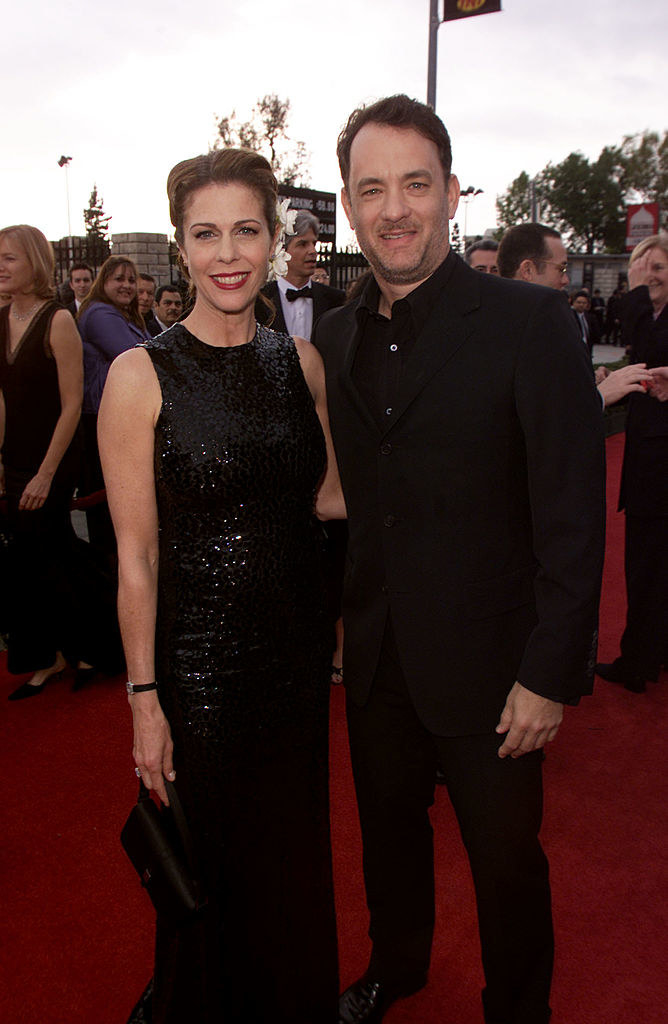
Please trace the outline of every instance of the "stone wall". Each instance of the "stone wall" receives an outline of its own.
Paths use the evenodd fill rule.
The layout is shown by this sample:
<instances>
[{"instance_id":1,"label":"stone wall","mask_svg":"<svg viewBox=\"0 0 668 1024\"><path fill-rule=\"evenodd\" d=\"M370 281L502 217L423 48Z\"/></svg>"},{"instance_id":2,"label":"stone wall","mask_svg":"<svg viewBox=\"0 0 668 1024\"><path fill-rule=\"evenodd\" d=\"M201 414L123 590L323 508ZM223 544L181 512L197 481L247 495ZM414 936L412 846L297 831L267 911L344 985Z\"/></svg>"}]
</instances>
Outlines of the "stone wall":
<instances>
[{"instance_id":1,"label":"stone wall","mask_svg":"<svg viewBox=\"0 0 668 1024\"><path fill-rule=\"evenodd\" d=\"M126 256L135 263L139 272L152 275L156 280L158 286L172 282L169 252L169 242L166 234L133 232L112 235L112 255L119 256Z\"/></svg>"},{"instance_id":2,"label":"stone wall","mask_svg":"<svg viewBox=\"0 0 668 1024\"><path fill-rule=\"evenodd\" d=\"M585 284L592 290L599 288L602 296L606 301L618 285L621 279L626 279L629 256L625 254L608 254L586 255L568 253L568 257L570 285L569 292Z\"/></svg>"}]
</instances>

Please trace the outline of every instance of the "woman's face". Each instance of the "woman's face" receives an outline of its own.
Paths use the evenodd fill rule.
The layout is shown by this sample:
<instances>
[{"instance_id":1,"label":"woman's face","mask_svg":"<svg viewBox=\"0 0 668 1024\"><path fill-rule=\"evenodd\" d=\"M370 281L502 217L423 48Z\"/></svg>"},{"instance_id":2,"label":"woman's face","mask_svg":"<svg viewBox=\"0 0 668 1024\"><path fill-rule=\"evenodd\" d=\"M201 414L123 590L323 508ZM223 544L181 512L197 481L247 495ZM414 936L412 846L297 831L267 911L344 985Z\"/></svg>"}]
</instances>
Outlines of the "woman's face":
<instances>
[{"instance_id":1,"label":"woman's face","mask_svg":"<svg viewBox=\"0 0 668 1024\"><path fill-rule=\"evenodd\" d=\"M648 251L648 271L647 282L650 298L655 309L659 309L668 303L668 254L658 247L654 247Z\"/></svg>"},{"instance_id":2,"label":"woman's face","mask_svg":"<svg viewBox=\"0 0 668 1024\"><path fill-rule=\"evenodd\" d=\"M124 310L128 308L137 292L136 277L134 271L127 265L119 265L106 280L104 286L104 294L110 303Z\"/></svg>"},{"instance_id":3,"label":"woman's face","mask_svg":"<svg viewBox=\"0 0 668 1024\"><path fill-rule=\"evenodd\" d=\"M12 296L31 293L34 287L34 276L32 267L22 246L17 239L10 235L4 235L0 241L0 293Z\"/></svg>"},{"instance_id":4,"label":"woman's face","mask_svg":"<svg viewBox=\"0 0 668 1024\"><path fill-rule=\"evenodd\" d=\"M267 277L269 256L275 242L265 220L262 202L256 193L242 184L209 184L194 193L186 207L183 226L183 241L181 253L197 291L197 300L212 309L226 313L237 313L251 306Z\"/></svg>"}]
</instances>

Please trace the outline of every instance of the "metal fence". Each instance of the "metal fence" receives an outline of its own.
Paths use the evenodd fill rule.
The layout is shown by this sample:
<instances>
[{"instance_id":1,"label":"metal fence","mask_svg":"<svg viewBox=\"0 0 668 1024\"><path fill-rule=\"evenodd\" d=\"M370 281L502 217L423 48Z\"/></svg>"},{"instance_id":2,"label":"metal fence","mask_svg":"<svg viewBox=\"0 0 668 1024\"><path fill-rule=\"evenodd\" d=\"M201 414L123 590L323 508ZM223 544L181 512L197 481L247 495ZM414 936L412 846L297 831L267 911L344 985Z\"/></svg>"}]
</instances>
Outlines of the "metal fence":
<instances>
[{"instance_id":1,"label":"metal fence","mask_svg":"<svg viewBox=\"0 0 668 1024\"><path fill-rule=\"evenodd\" d=\"M327 267L330 277L330 285L345 290L368 269L369 265L366 259L359 249L353 246L348 246L343 249L335 250L331 243L319 242L318 247L318 265Z\"/></svg>"},{"instance_id":2,"label":"metal fence","mask_svg":"<svg viewBox=\"0 0 668 1024\"><path fill-rule=\"evenodd\" d=\"M75 236L61 239L52 243L56 262L56 282L63 282L68 280L70 267L76 263L84 263L92 268L95 276L100 267L110 254L111 249L108 241L101 238Z\"/></svg>"}]
</instances>

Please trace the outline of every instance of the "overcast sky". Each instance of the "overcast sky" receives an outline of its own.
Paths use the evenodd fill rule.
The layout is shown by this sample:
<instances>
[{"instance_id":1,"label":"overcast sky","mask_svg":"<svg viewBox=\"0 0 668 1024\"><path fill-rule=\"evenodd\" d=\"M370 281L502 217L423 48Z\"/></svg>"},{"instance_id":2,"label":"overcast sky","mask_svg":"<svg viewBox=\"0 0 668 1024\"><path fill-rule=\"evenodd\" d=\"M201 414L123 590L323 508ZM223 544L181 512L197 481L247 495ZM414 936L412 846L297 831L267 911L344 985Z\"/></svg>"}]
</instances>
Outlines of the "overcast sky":
<instances>
[{"instance_id":1,"label":"overcast sky","mask_svg":"<svg viewBox=\"0 0 668 1024\"><path fill-rule=\"evenodd\" d=\"M398 91L426 100L429 0L292 0L288 5L272 0L190 0L121 0L99 5L88 0L24 0L4 15L0 51L3 145L0 154L0 225L28 221L54 239L68 234L65 173L57 164L60 154L70 155L69 182L72 233L84 233L82 211L96 182L114 231L171 231L165 194L166 176L175 162L206 150L215 137L215 116L235 112L245 120L258 96L274 92L292 102L290 136L304 141L310 154L311 186L339 193L340 182L335 155L336 136L351 110L361 103ZM437 111L449 129L460 183L485 190L468 207L468 233L495 226L495 198L522 169L531 173L577 149L594 158L603 146L646 128L665 130L668 122L666 87L667 0L503 0L503 12L441 25L438 38ZM339 239L345 240L343 214L339 216Z\"/></svg>"}]
</instances>

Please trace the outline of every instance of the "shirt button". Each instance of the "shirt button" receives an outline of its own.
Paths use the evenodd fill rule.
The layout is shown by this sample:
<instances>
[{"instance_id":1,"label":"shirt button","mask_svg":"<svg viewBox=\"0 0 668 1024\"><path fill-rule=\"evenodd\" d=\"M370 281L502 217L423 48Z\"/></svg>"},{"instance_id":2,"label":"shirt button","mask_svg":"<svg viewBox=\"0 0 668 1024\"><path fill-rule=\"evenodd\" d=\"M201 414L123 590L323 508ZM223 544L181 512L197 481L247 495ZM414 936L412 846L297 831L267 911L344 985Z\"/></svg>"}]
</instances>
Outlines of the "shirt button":
<instances>
[{"instance_id":1,"label":"shirt button","mask_svg":"<svg viewBox=\"0 0 668 1024\"><path fill-rule=\"evenodd\" d=\"M391 352L395 352L398 351L398 345L396 344L391 344L390 346L390 350Z\"/></svg>"},{"instance_id":2,"label":"shirt button","mask_svg":"<svg viewBox=\"0 0 668 1024\"><path fill-rule=\"evenodd\" d=\"M393 410L392 407L388 407L387 409L386 407L385 414L388 416L392 415Z\"/></svg>"},{"instance_id":3,"label":"shirt button","mask_svg":"<svg viewBox=\"0 0 668 1024\"><path fill-rule=\"evenodd\" d=\"M387 514L384 518L383 522L385 527L391 528L395 525L397 521L396 517L392 514Z\"/></svg>"},{"instance_id":4,"label":"shirt button","mask_svg":"<svg viewBox=\"0 0 668 1024\"><path fill-rule=\"evenodd\" d=\"M381 454L385 455L389 455L392 450L392 445L386 442L381 445L380 450Z\"/></svg>"}]
</instances>

